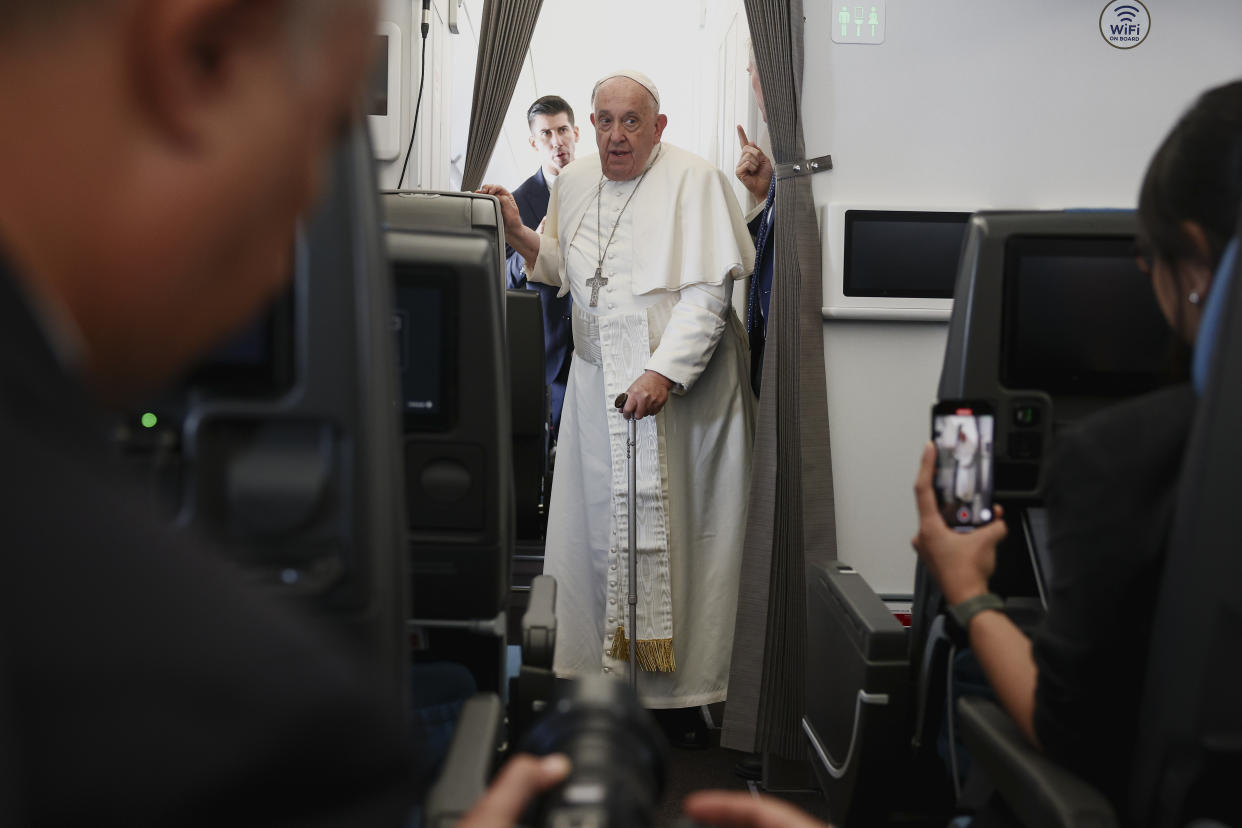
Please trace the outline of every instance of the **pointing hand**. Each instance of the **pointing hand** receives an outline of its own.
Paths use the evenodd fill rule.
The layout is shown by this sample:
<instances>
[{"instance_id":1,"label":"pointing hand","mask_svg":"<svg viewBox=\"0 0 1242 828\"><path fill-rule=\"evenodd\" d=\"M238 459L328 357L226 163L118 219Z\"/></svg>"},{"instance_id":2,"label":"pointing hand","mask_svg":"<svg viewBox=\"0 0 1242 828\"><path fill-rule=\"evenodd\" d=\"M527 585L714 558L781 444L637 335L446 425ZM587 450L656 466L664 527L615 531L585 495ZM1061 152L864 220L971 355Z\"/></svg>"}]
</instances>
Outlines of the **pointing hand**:
<instances>
[{"instance_id":1,"label":"pointing hand","mask_svg":"<svg viewBox=\"0 0 1242 828\"><path fill-rule=\"evenodd\" d=\"M738 124L737 129L741 151L735 174L738 179L758 201L765 201L769 192L773 171L772 163L759 147L748 139L743 127Z\"/></svg>"}]
</instances>

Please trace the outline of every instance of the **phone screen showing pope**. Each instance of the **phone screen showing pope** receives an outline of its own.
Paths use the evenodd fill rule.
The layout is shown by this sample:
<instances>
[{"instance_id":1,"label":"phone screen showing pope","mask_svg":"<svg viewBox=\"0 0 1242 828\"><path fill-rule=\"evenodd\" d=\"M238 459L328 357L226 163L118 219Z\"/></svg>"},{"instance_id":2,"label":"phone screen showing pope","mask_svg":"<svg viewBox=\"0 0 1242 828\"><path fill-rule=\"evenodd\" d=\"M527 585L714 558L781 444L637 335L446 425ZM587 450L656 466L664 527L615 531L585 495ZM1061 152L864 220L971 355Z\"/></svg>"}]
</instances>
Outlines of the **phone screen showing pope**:
<instances>
[{"instance_id":1,"label":"phone screen showing pope","mask_svg":"<svg viewBox=\"0 0 1242 828\"><path fill-rule=\"evenodd\" d=\"M994 515L992 500L993 482L993 450L994 418L991 406L979 401L948 400L937 403L932 411L932 435L937 457L934 485L942 516L951 528L968 528L989 523Z\"/></svg>"}]
</instances>

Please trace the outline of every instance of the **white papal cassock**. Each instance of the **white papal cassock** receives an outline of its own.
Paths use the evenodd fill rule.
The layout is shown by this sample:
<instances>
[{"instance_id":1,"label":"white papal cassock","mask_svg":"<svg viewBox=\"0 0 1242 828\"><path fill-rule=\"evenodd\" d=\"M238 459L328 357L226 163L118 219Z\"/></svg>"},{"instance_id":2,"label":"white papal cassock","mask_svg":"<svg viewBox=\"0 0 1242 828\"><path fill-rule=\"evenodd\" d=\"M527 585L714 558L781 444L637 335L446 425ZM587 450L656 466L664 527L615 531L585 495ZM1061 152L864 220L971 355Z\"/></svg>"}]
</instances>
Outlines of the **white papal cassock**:
<instances>
[{"instance_id":1,"label":"white papal cassock","mask_svg":"<svg viewBox=\"0 0 1242 828\"><path fill-rule=\"evenodd\" d=\"M639 691L648 708L684 707L721 701L726 695L746 513L755 414L744 331L731 306L733 283L753 271L754 249L738 204L722 172L690 153L663 142L652 154L645 178L616 183L602 178L599 155L579 159L558 176L532 278L572 293L575 350L566 393L550 508L544 571L558 580L555 672L563 676L625 672L628 576L626 424L612 403L647 368L676 382L663 411L638 421L638 607ZM591 307L591 280L605 250L597 307Z\"/></svg>"}]
</instances>

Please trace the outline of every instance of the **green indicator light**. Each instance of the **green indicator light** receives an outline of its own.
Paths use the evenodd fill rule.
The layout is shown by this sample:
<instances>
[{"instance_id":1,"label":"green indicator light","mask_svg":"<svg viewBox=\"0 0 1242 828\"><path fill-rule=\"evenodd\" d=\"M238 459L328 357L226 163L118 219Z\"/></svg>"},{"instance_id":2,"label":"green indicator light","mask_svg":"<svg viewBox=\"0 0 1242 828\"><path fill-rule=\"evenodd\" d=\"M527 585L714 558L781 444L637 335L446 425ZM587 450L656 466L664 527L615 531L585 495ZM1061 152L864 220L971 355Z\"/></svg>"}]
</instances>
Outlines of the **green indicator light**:
<instances>
[{"instance_id":1,"label":"green indicator light","mask_svg":"<svg viewBox=\"0 0 1242 828\"><path fill-rule=\"evenodd\" d=\"M141 420L142 426L149 429L154 427L158 424L158 419L155 414L149 412L142 415Z\"/></svg>"}]
</instances>

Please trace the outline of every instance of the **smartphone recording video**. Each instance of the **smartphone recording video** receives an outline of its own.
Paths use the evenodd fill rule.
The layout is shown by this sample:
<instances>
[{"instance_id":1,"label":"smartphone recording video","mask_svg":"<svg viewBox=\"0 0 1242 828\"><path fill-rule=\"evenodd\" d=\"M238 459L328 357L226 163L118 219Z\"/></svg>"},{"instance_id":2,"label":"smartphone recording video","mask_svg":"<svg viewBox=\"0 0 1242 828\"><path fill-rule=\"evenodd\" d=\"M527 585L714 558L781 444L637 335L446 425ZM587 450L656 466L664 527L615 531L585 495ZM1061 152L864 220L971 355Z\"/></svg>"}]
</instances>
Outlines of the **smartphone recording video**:
<instances>
[{"instance_id":1,"label":"smartphone recording video","mask_svg":"<svg viewBox=\"0 0 1242 828\"><path fill-rule=\"evenodd\" d=\"M937 457L934 485L942 516L951 528L966 528L985 524L993 520L993 450L994 419L991 407L987 403L949 400L936 403L932 415L932 438L936 447Z\"/></svg>"}]
</instances>

